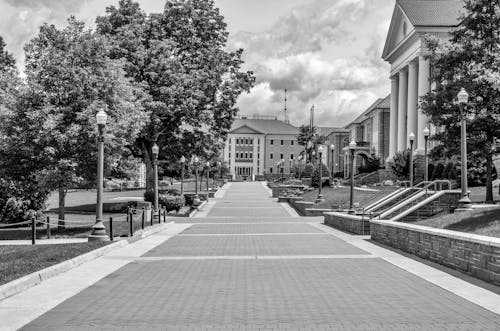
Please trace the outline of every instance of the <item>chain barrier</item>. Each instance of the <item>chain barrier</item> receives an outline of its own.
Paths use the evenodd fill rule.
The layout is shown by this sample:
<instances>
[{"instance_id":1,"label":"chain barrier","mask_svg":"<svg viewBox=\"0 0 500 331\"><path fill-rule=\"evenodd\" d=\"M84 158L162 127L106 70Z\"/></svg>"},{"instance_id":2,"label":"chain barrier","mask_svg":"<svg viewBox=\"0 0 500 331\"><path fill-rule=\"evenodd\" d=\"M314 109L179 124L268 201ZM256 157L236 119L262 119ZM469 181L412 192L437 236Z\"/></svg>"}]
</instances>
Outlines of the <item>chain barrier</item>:
<instances>
[{"instance_id":1,"label":"chain barrier","mask_svg":"<svg viewBox=\"0 0 500 331\"><path fill-rule=\"evenodd\" d=\"M14 226L28 224L32 222L33 221L25 221L21 222L8 224L4 224L0 225L0 228L6 228Z\"/></svg>"}]
</instances>

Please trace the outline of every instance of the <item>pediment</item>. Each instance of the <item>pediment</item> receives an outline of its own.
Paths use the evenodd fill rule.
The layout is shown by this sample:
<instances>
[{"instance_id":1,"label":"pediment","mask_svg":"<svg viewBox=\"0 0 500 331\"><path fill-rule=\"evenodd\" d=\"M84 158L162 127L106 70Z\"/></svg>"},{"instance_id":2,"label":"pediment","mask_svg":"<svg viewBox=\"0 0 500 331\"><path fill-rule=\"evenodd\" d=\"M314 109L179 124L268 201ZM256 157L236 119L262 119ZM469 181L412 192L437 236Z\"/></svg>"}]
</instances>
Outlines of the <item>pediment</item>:
<instances>
[{"instance_id":1,"label":"pediment","mask_svg":"<svg viewBox=\"0 0 500 331\"><path fill-rule=\"evenodd\" d=\"M415 28L411 23L409 19L397 3L396 4L391 21L383 52L382 57L385 60L406 40L412 35L415 30Z\"/></svg>"},{"instance_id":2,"label":"pediment","mask_svg":"<svg viewBox=\"0 0 500 331\"><path fill-rule=\"evenodd\" d=\"M236 128L229 133L233 134L263 134L263 133L253 128L247 124L245 124L241 126Z\"/></svg>"}]
</instances>

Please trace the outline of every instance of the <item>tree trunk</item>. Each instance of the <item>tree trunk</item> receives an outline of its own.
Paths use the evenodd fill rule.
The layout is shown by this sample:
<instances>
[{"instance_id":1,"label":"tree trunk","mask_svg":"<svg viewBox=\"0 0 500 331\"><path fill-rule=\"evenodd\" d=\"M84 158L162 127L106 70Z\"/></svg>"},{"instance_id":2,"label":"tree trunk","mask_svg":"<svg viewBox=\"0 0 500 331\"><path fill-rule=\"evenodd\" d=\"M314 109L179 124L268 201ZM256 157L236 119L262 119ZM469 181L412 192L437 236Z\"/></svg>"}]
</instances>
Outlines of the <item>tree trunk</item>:
<instances>
[{"instance_id":1,"label":"tree trunk","mask_svg":"<svg viewBox=\"0 0 500 331\"><path fill-rule=\"evenodd\" d=\"M65 202L66 190L63 184L61 184L63 183L59 184L58 193L59 197L58 216L58 229L62 229L61 230L65 228L65 221L64 223L65 217Z\"/></svg>"},{"instance_id":2,"label":"tree trunk","mask_svg":"<svg viewBox=\"0 0 500 331\"><path fill-rule=\"evenodd\" d=\"M150 149L147 145L145 141L141 141L141 147L142 151L143 161L145 165L146 173L146 190L153 190L154 188L154 174L153 163L151 157Z\"/></svg>"},{"instance_id":3,"label":"tree trunk","mask_svg":"<svg viewBox=\"0 0 500 331\"><path fill-rule=\"evenodd\" d=\"M486 156L486 203L490 203L493 202L493 184L492 186L493 166L492 153L488 152Z\"/></svg>"}]
</instances>

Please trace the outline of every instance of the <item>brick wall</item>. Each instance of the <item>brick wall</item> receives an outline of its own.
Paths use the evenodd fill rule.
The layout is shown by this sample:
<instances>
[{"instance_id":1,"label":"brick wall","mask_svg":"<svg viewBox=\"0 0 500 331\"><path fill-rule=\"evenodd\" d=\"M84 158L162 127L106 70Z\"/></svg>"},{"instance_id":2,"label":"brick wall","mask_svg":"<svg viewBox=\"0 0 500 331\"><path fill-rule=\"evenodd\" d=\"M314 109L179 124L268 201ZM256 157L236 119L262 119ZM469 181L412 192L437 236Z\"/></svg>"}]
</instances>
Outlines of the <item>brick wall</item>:
<instances>
[{"instance_id":1,"label":"brick wall","mask_svg":"<svg viewBox=\"0 0 500 331\"><path fill-rule=\"evenodd\" d=\"M345 213L330 212L324 214L324 223L333 227L340 230L360 235L368 235L370 232L370 222L367 217L363 218L361 216L345 214Z\"/></svg>"},{"instance_id":2,"label":"brick wall","mask_svg":"<svg viewBox=\"0 0 500 331\"><path fill-rule=\"evenodd\" d=\"M460 271L487 282L500 286L500 238L495 238L421 226L384 221L372 220L370 230L372 240L400 249L404 251Z\"/></svg>"}]
</instances>

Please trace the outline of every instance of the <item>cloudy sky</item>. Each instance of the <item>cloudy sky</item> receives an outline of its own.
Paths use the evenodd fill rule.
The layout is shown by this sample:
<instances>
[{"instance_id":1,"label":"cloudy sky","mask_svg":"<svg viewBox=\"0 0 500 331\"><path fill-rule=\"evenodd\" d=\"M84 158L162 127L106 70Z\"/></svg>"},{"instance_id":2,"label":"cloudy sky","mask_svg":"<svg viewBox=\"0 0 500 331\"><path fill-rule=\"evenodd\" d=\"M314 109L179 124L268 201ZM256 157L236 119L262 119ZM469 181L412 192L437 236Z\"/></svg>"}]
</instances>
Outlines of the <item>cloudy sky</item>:
<instances>
[{"instance_id":1,"label":"cloudy sky","mask_svg":"<svg viewBox=\"0 0 500 331\"><path fill-rule=\"evenodd\" d=\"M317 123L322 126L344 126L378 98L386 96L390 91L389 68L380 58L395 0L215 0L226 20L231 35L229 48L243 47L245 51L246 68L255 72L257 84L250 94L244 95L239 100L240 114L283 115L284 88L288 89L288 106L291 122L297 125L308 122L309 110L315 103ZM36 34L39 26L45 22L61 26L69 15L75 15L92 27L96 16L103 14L106 6L117 4L119 0L0 0L0 32L7 44L7 49L14 53L22 71L23 45ZM165 0L137 0L146 12L159 12L163 7Z\"/></svg>"}]
</instances>

